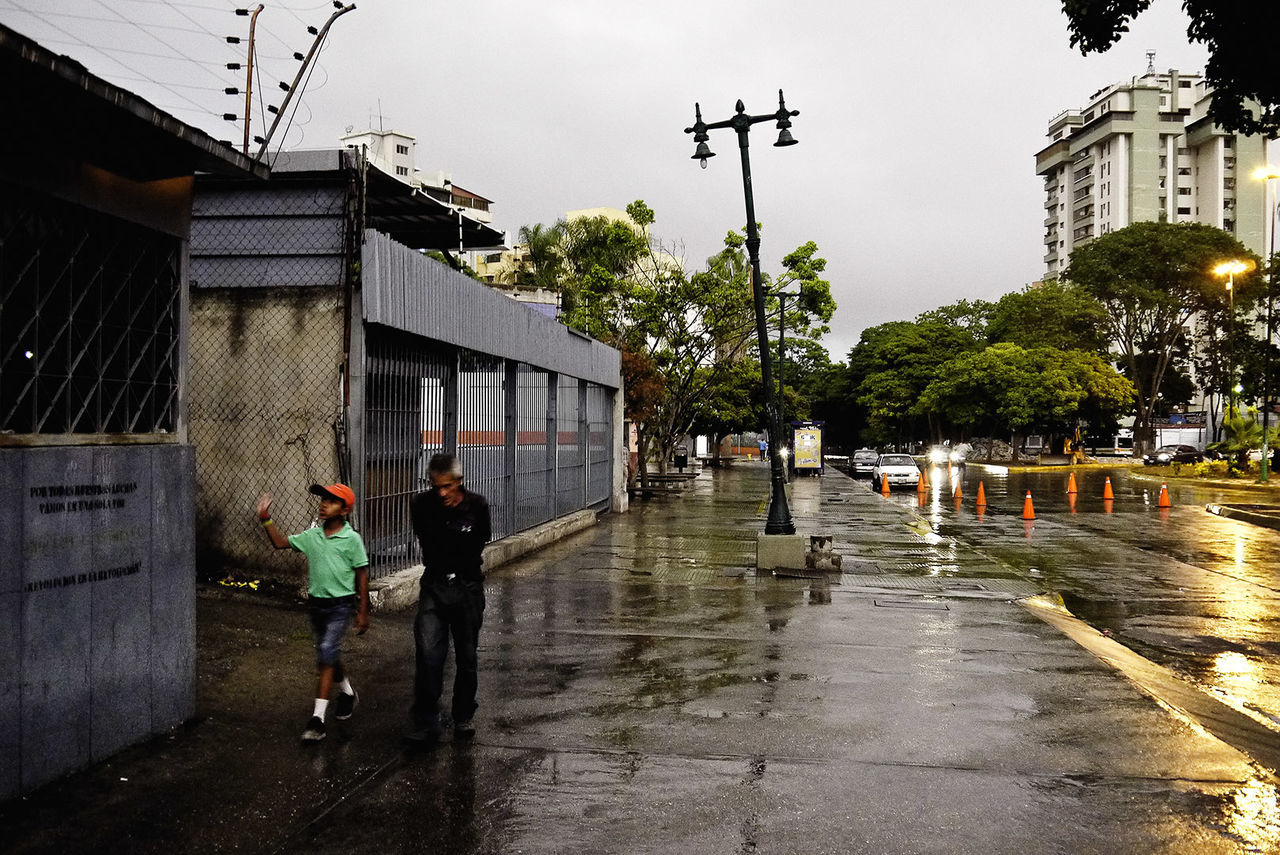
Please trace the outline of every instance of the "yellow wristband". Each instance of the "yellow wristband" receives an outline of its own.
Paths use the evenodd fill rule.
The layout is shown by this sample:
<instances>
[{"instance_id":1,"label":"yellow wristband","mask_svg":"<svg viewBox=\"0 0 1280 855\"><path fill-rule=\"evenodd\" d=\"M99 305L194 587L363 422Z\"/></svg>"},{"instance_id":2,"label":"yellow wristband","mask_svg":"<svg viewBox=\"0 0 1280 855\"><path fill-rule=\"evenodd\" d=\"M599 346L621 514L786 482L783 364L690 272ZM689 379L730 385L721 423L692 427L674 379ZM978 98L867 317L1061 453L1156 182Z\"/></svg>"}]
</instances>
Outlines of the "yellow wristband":
<instances>
[{"instance_id":1,"label":"yellow wristband","mask_svg":"<svg viewBox=\"0 0 1280 855\"><path fill-rule=\"evenodd\" d=\"M273 518L269 517L261 521L261 524L265 527L271 525L273 522Z\"/></svg>"}]
</instances>

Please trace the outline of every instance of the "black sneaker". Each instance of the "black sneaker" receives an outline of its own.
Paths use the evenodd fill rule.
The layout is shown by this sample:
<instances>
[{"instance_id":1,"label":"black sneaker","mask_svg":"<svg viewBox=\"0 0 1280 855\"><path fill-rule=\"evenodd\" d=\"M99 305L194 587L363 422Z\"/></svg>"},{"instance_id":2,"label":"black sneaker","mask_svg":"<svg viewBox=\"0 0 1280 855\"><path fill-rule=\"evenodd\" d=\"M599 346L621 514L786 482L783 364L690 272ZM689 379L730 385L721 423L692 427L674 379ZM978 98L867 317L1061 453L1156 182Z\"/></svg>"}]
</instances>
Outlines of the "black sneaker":
<instances>
[{"instance_id":1,"label":"black sneaker","mask_svg":"<svg viewBox=\"0 0 1280 855\"><path fill-rule=\"evenodd\" d=\"M475 729L472 719L463 721L455 722L453 730L455 740L464 741L469 741L475 737Z\"/></svg>"},{"instance_id":2,"label":"black sneaker","mask_svg":"<svg viewBox=\"0 0 1280 855\"><path fill-rule=\"evenodd\" d=\"M326 733L325 725L323 720L317 716L312 716L309 721L306 728L302 734L301 739L304 743L317 743L325 739Z\"/></svg>"},{"instance_id":3,"label":"black sneaker","mask_svg":"<svg viewBox=\"0 0 1280 855\"><path fill-rule=\"evenodd\" d=\"M354 690L351 694L339 693L334 706L334 717L338 720L346 720L350 718L359 700L358 695Z\"/></svg>"}]
</instances>

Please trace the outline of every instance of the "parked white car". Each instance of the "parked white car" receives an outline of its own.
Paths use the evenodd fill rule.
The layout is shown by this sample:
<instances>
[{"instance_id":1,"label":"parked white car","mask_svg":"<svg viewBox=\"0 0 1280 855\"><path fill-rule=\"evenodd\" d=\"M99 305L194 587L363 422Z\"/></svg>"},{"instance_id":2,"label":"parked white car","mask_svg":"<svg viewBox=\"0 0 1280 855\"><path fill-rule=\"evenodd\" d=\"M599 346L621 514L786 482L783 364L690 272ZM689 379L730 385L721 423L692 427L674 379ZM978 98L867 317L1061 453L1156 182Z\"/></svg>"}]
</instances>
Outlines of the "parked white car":
<instances>
[{"instance_id":1,"label":"parked white car","mask_svg":"<svg viewBox=\"0 0 1280 855\"><path fill-rule=\"evenodd\" d=\"M873 486L879 488L886 476L891 487L905 485L916 486L921 472L914 459L909 454L892 453L880 455L872 471Z\"/></svg>"}]
</instances>

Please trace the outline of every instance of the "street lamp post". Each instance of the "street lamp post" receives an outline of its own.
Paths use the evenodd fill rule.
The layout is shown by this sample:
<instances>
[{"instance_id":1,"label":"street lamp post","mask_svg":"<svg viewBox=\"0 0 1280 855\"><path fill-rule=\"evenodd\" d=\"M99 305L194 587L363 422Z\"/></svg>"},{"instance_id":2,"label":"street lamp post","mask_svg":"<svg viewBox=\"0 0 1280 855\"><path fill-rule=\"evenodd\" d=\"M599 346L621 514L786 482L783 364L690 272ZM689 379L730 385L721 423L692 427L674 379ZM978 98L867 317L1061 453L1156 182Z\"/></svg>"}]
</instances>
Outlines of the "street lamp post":
<instances>
[{"instance_id":1,"label":"street lamp post","mask_svg":"<svg viewBox=\"0 0 1280 855\"><path fill-rule=\"evenodd\" d=\"M1233 407L1235 403L1234 384L1234 275L1243 272L1248 268L1244 262L1237 260L1232 260L1218 264L1212 271L1217 277L1226 276L1228 280L1226 287L1229 299L1229 307L1227 323L1227 386L1229 407Z\"/></svg>"},{"instance_id":2,"label":"street lamp post","mask_svg":"<svg viewBox=\"0 0 1280 855\"><path fill-rule=\"evenodd\" d=\"M1269 231L1269 244L1267 260L1269 273L1266 316L1266 329L1264 345L1262 455L1260 463L1260 481L1266 484L1269 479L1269 415L1271 406L1270 395L1271 346L1273 301L1276 282L1275 236L1276 226L1275 218L1277 206L1274 196L1274 181L1280 178L1280 167L1269 165L1259 169L1254 177L1264 182L1264 226Z\"/></svg>"},{"instance_id":3,"label":"street lamp post","mask_svg":"<svg viewBox=\"0 0 1280 855\"><path fill-rule=\"evenodd\" d=\"M710 123L703 122L699 104L695 103L695 124L684 131L693 134L697 145L693 157L705 169L707 159L714 156L707 143L710 129L731 128L737 133L740 150L747 221L747 247L751 265L752 285L763 388L769 420L771 487L770 503L764 534L794 534L795 530L785 494L785 473L780 446L782 431L779 403L773 395L763 287L759 256L759 238L755 213L750 169L748 136L751 125L774 120L780 135L774 145L781 148L798 142L790 134L790 118L798 115L800 111L789 111L785 106L782 90L779 90L779 109L773 113L753 116L746 114L743 101L737 100L735 115L731 119Z\"/></svg>"}]
</instances>

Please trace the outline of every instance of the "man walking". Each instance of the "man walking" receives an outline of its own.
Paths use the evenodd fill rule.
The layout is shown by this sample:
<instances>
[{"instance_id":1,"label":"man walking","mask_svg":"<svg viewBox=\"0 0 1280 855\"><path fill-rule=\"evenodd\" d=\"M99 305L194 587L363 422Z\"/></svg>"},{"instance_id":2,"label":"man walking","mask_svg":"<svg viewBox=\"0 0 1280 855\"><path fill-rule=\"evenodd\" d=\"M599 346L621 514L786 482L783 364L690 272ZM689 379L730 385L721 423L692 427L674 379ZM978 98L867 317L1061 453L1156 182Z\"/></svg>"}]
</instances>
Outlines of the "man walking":
<instances>
[{"instance_id":1,"label":"man walking","mask_svg":"<svg viewBox=\"0 0 1280 855\"><path fill-rule=\"evenodd\" d=\"M420 582L419 604L414 627L416 644L414 698L412 710L413 729L406 740L413 747L429 747L438 741L441 731L440 700L443 688L443 671L451 636L454 645L455 677L451 703L454 740L468 740L474 736L473 718L476 707L478 638L485 606L481 553L491 534L489 505L485 497L463 488L461 467L452 454L435 454L427 464L431 489L413 497L410 508L413 528L421 546L424 569Z\"/></svg>"}]
</instances>

